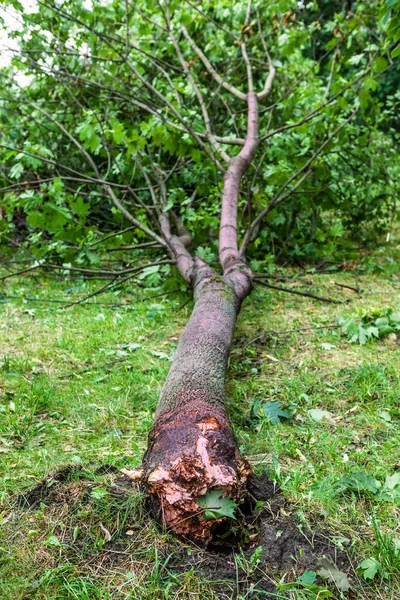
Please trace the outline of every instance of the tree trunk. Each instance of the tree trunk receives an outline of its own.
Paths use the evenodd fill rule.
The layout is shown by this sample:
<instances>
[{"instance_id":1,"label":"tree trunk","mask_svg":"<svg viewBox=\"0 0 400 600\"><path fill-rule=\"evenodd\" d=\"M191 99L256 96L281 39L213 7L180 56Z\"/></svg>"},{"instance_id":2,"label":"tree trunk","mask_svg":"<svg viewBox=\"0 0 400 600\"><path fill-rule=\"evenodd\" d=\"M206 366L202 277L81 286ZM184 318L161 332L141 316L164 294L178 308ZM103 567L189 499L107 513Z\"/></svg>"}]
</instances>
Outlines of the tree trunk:
<instances>
[{"instance_id":1,"label":"tree trunk","mask_svg":"<svg viewBox=\"0 0 400 600\"><path fill-rule=\"evenodd\" d=\"M152 513L164 524L176 532L198 540L208 540L213 522L205 520L196 500L210 489L217 489L237 500L243 491L250 468L246 461L240 457L235 438L225 412L225 375L237 316L243 299L250 292L250 285L243 286L243 273L235 272L223 277L217 275L205 265L195 272L195 303L192 315L180 339L173 362L160 397L143 464L143 480L146 491L150 494Z\"/></svg>"}]
</instances>

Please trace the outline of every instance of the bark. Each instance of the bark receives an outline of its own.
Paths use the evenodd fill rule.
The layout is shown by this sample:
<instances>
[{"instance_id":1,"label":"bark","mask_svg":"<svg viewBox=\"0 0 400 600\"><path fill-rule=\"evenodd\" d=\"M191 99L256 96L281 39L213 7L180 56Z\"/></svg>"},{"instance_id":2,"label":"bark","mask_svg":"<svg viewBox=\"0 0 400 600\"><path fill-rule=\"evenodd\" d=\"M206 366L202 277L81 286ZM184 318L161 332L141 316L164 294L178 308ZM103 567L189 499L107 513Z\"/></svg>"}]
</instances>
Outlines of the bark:
<instances>
[{"instance_id":1,"label":"bark","mask_svg":"<svg viewBox=\"0 0 400 600\"><path fill-rule=\"evenodd\" d=\"M208 541L214 521L205 520L196 500L210 489L220 489L225 494L237 500L242 495L250 469L246 461L240 456L235 438L225 412L225 375L237 316L244 298L250 292L251 284L246 274L236 271L221 277L198 259L195 263L194 286L195 305L190 319L180 339L174 359L161 394L143 463L143 481L145 489L151 499L151 511L163 524L179 534L187 535L193 539Z\"/></svg>"}]
</instances>

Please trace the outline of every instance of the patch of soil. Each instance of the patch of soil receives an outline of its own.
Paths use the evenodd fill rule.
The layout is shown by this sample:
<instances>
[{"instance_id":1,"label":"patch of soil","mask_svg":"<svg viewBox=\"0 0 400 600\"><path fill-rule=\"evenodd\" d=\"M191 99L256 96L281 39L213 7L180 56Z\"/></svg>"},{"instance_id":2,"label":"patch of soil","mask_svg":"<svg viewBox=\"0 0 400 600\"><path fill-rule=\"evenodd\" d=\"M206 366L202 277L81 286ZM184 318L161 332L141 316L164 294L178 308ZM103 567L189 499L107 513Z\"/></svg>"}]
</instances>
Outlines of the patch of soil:
<instances>
[{"instance_id":1,"label":"patch of soil","mask_svg":"<svg viewBox=\"0 0 400 600\"><path fill-rule=\"evenodd\" d=\"M242 509L245 532L250 530L250 539L245 550L239 555L232 546L223 546L223 539L218 545L218 540L204 552L191 552L189 556L185 548L175 559L173 565L178 572L185 572L192 567L207 580L224 582L215 584L216 592L221 599L236 598L242 595L247 598L276 598L277 590L274 582L286 573L285 582L294 581L306 570L318 571L320 558L326 557L351 578L352 568L348 555L336 547L332 540L335 534L316 525L308 526L292 514L293 508L265 474L259 477L251 476L248 482L248 498ZM258 547L263 548L257 566L251 566L251 557ZM318 576L317 583L327 585ZM330 589L334 591L334 584L329 584Z\"/></svg>"},{"instance_id":2,"label":"patch of soil","mask_svg":"<svg viewBox=\"0 0 400 600\"><path fill-rule=\"evenodd\" d=\"M39 483L31 489L18 495L16 499L16 505L21 508L35 508L42 502L47 504L60 502L60 490L73 480L78 479L84 474L84 470L82 466L78 465L67 465L54 472L49 474ZM120 474L119 469L113 465L103 464L94 471L95 475ZM126 485L126 480L120 477L118 482Z\"/></svg>"},{"instance_id":3,"label":"patch of soil","mask_svg":"<svg viewBox=\"0 0 400 600\"><path fill-rule=\"evenodd\" d=\"M54 497L57 495L59 486L67 483L81 471L83 467L74 465L68 465L49 475L32 489L22 493L17 497L16 502L17 506L23 508L34 508L42 502L54 501Z\"/></svg>"},{"instance_id":4,"label":"patch of soil","mask_svg":"<svg viewBox=\"0 0 400 600\"><path fill-rule=\"evenodd\" d=\"M213 542L206 549L173 541L168 547L164 546L162 552L169 559L167 570L181 575L192 568L204 578L212 582L217 597L221 600L230 600L241 597L249 600L258 598L269 599L285 596L277 588L275 582L285 576L285 582L295 581L306 569L318 572L320 559L326 557L351 579L352 569L349 557L333 543L335 534L315 523L309 524L300 521L294 513L296 508L288 502L277 487L264 475L257 477L253 475L248 478L247 496L239 507L241 518L216 527ZM53 505L54 510L58 507L68 512L88 503L88 488L99 484L92 481L71 481L79 478L80 467L68 466L49 476L31 490L18 497L17 502L20 507L34 509L42 502ZM107 570L118 569L134 569L135 545L131 536L133 532L140 537L146 524L146 518L130 526L131 531L127 538L124 532L119 539L109 543L91 553L84 538L73 545L73 531L62 533L66 553L80 564L79 549L81 545L85 546L85 557L83 566L107 576ZM111 495L123 498L132 493L132 482L106 465L94 472L114 474L113 482L107 488ZM257 562L250 560L254 553L261 546ZM334 594L332 598L339 598L340 594L335 595L335 587L332 583L328 585ZM351 590L347 599L357 598ZM321 585L327 583L318 577L316 582ZM133 523L136 515L128 520Z\"/></svg>"}]
</instances>

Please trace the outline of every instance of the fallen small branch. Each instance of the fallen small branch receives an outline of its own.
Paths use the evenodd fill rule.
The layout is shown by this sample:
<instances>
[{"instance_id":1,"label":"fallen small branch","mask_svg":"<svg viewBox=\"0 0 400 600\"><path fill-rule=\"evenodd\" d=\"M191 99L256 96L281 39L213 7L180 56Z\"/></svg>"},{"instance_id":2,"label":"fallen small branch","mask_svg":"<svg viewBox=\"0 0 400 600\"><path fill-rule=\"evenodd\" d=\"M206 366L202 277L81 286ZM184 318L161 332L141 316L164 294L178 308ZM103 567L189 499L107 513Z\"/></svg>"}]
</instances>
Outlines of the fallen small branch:
<instances>
[{"instance_id":1,"label":"fallen small branch","mask_svg":"<svg viewBox=\"0 0 400 600\"><path fill-rule=\"evenodd\" d=\"M2 281L15 276L22 275L37 269L43 265L39 264L34 264L34 265L25 269L5 275L0 277L0 281Z\"/></svg>"},{"instance_id":2,"label":"fallen small branch","mask_svg":"<svg viewBox=\"0 0 400 600\"><path fill-rule=\"evenodd\" d=\"M323 302L337 304L344 304L345 302L336 299L320 296L307 292L302 292L292 289L282 287L267 283L256 278L254 278L255 283L272 289L306 297L309 297Z\"/></svg>"},{"instance_id":3,"label":"fallen small branch","mask_svg":"<svg viewBox=\"0 0 400 600\"><path fill-rule=\"evenodd\" d=\"M360 295L362 292L360 289L346 284L342 284L337 282L334 282L335 285L341 288L348 289Z\"/></svg>"},{"instance_id":4,"label":"fallen small branch","mask_svg":"<svg viewBox=\"0 0 400 600\"><path fill-rule=\"evenodd\" d=\"M124 278L120 279L115 277L112 282L107 284L103 286L99 289L78 300L77 300L66 305L65 308L68 308L74 305L80 304L93 297L110 290L133 278L135 278L139 272L148 267L153 266L165 264L174 264L174 261L170 260L164 260L160 261L156 261L153 263L148 263L145 265L136 268L132 274Z\"/></svg>"},{"instance_id":5,"label":"fallen small branch","mask_svg":"<svg viewBox=\"0 0 400 600\"><path fill-rule=\"evenodd\" d=\"M0 304L6 300L19 300L27 302L33 302L49 304L72 305L70 300L53 299L37 298L19 295L8 295L0 294ZM133 305L122 302L86 302L83 306L94 306L117 307L124 307L129 308ZM140 302L180 292L183 290L178 289L168 291L155 294L147 295L143 297L135 299L135 302Z\"/></svg>"},{"instance_id":6,"label":"fallen small branch","mask_svg":"<svg viewBox=\"0 0 400 600\"><path fill-rule=\"evenodd\" d=\"M7 275L0 277L0 281L13 277L21 275L40 268L44 270L48 269L54 271L66 271L70 273L76 272L81 274L84 276L98 276L112 278L114 279L118 277L139 271L149 266L165 264L174 264L176 261L169 259L160 259L160 260L142 265L138 267L132 267L120 270L100 269L90 269L72 266L52 264L53 263L37 263L32 266L22 270L7 274Z\"/></svg>"}]
</instances>

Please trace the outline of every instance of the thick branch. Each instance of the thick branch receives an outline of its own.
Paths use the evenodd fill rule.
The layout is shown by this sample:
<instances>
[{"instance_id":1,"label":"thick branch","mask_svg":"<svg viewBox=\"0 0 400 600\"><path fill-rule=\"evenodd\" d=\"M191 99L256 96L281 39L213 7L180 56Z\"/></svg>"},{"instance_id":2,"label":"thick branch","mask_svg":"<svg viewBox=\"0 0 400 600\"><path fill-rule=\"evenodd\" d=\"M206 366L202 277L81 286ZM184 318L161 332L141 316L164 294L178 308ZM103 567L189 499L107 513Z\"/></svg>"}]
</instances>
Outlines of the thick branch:
<instances>
[{"instance_id":1,"label":"thick branch","mask_svg":"<svg viewBox=\"0 0 400 600\"><path fill-rule=\"evenodd\" d=\"M192 283L195 263L193 258L189 251L186 249L186 245L190 242L190 236L188 239L187 235L176 236L171 233L171 228L169 218L167 214L163 213L160 217L160 224L162 233L171 250L178 269L185 281Z\"/></svg>"},{"instance_id":2,"label":"thick branch","mask_svg":"<svg viewBox=\"0 0 400 600\"><path fill-rule=\"evenodd\" d=\"M253 159L259 144L258 129L258 111L257 96L253 91L248 94L248 127L245 145L237 156L231 161L225 174L220 227L219 248L219 252L220 262L225 273L233 266L240 263L238 250L237 237L237 211L240 181Z\"/></svg>"}]
</instances>

